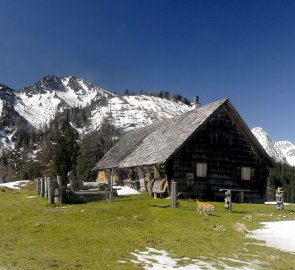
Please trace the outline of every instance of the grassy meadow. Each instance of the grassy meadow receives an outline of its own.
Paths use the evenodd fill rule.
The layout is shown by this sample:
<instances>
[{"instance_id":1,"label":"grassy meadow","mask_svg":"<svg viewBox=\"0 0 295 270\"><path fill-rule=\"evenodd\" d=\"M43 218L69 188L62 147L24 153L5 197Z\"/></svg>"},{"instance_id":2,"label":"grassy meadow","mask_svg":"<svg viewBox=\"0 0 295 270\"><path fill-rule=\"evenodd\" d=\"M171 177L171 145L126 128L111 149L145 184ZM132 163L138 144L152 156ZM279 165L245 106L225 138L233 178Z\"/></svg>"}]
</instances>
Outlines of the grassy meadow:
<instances>
[{"instance_id":1,"label":"grassy meadow","mask_svg":"<svg viewBox=\"0 0 295 270\"><path fill-rule=\"evenodd\" d=\"M0 196L0 269L113 269L141 269L143 265L131 263L135 258L131 253L136 250L143 251L148 247L165 250L177 257L202 258L210 262L218 258L230 258L245 261L259 260L261 269L294 269L295 255L259 245L259 241L247 238L244 232L239 232L234 229L235 223L243 223L248 230L258 229L261 221L295 220L295 205L286 206L284 211L277 211L273 205L233 204L233 213L226 213L223 207L223 203L213 203L216 209L214 214L207 217L197 213L195 200L181 200L178 209L166 207L170 201L166 199L150 199L147 194L135 195L114 199L114 201L102 201L84 204L55 206L47 204L46 200L37 196L32 190L19 190L3 189ZM230 260L227 264L238 269L241 264L234 260Z\"/></svg>"}]
</instances>

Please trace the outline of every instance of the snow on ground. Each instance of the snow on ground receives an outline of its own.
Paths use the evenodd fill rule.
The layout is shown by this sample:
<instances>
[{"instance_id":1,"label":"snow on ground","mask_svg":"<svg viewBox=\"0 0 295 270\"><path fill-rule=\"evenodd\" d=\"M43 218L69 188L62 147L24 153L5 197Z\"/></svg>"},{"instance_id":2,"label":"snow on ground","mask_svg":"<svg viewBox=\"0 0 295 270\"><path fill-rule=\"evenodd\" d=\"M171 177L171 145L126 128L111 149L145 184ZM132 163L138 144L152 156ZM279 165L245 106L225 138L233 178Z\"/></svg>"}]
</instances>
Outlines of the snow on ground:
<instances>
[{"instance_id":1,"label":"snow on ground","mask_svg":"<svg viewBox=\"0 0 295 270\"><path fill-rule=\"evenodd\" d=\"M274 201L270 201L268 202L264 202L264 204L275 205L278 203ZM285 203L284 201L284 205L294 205L291 203Z\"/></svg>"},{"instance_id":2,"label":"snow on ground","mask_svg":"<svg viewBox=\"0 0 295 270\"><path fill-rule=\"evenodd\" d=\"M259 240L265 241L266 246L272 247L288 252L295 252L295 220L291 221L268 222L262 222L263 228L253 231L246 237L253 238Z\"/></svg>"},{"instance_id":3,"label":"snow on ground","mask_svg":"<svg viewBox=\"0 0 295 270\"><path fill-rule=\"evenodd\" d=\"M5 187L11 188L14 189L20 189L20 186L26 185L29 181L30 183L30 180L22 180L18 181L4 183L1 183L0 186Z\"/></svg>"},{"instance_id":4,"label":"snow on ground","mask_svg":"<svg viewBox=\"0 0 295 270\"><path fill-rule=\"evenodd\" d=\"M236 258L233 259L229 258L224 258L222 257L211 260L202 257L198 259L184 258L179 259L164 250L155 250L157 249L147 247L145 251L137 251L131 254L135 256L137 260L131 260L134 264L138 264L146 270L171 270L175 269L182 270L199 270L203 269L214 270L222 269L233 270L239 269L244 270L257 269L261 269L261 265L265 263L261 262L250 257L248 261L242 261ZM240 264L240 267L234 266L230 266L231 263Z\"/></svg>"},{"instance_id":5,"label":"snow on ground","mask_svg":"<svg viewBox=\"0 0 295 270\"><path fill-rule=\"evenodd\" d=\"M179 259L164 250L156 250L156 249L147 247L145 251L137 251L131 254L137 258L130 261L136 264L140 264L145 270L170 270L174 269L185 270L195 270L208 269L212 270L223 269L231 270L236 269L248 270L253 269L263 269L263 265L268 263L251 259L251 254L249 254L249 259L246 261L239 260L239 254L233 254L233 258L225 258L221 257L213 260L208 258L201 258L197 259L183 258ZM295 221L280 221L278 222L262 222L263 226L262 228L251 232L245 236L264 241L266 246L276 248L286 252L295 252ZM231 261L240 265L241 266L230 267Z\"/></svg>"},{"instance_id":6,"label":"snow on ground","mask_svg":"<svg viewBox=\"0 0 295 270\"><path fill-rule=\"evenodd\" d=\"M130 195L139 194L141 193L136 190L132 188L124 186L114 186L113 189L116 189L118 194L118 196L123 196Z\"/></svg>"}]
</instances>

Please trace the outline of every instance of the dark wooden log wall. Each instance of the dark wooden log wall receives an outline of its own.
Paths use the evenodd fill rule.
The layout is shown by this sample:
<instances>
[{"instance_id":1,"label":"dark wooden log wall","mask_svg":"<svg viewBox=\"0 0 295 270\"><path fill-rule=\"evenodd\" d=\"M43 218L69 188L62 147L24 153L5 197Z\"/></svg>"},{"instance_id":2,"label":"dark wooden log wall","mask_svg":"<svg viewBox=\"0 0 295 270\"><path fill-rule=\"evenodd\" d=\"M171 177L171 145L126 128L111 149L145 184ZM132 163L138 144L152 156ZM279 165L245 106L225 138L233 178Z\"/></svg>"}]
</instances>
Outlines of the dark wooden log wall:
<instances>
[{"instance_id":1,"label":"dark wooden log wall","mask_svg":"<svg viewBox=\"0 0 295 270\"><path fill-rule=\"evenodd\" d=\"M223 194L219 192L219 188L234 188L251 189L251 193L245 193L245 202L263 202L265 193L268 171L266 162L254 151L249 142L238 128L234 121L226 111L220 111L196 134L192 136L170 161L167 168L173 168L173 175L169 178L174 178L178 183L178 191L192 193L201 198L205 198L213 200L220 200L224 198ZM207 163L207 177L198 178L196 175L196 163ZM241 167L251 167L251 180L241 180Z\"/></svg>"}]
</instances>

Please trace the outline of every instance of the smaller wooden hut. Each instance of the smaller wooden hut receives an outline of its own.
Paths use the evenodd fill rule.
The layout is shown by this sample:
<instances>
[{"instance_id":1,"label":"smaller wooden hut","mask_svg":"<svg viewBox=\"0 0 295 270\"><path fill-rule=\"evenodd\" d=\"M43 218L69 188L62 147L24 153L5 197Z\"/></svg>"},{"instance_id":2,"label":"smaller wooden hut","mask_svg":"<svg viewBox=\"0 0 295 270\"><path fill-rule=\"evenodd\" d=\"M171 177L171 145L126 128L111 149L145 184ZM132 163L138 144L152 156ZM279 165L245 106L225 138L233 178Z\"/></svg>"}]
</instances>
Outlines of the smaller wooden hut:
<instances>
[{"instance_id":1,"label":"smaller wooden hut","mask_svg":"<svg viewBox=\"0 0 295 270\"><path fill-rule=\"evenodd\" d=\"M198 107L193 110L173 118L169 119L128 132L120 139L98 163L96 167L100 176L104 170L104 174L120 183L139 187L143 190L148 189L157 181L158 192L169 193L169 187L172 180L177 181L179 195L218 200L223 199L223 194L219 189L239 189L247 191L243 194L245 202L263 202L265 198L268 169L271 164L271 159L267 154L228 99L224 99L202 106Z\"/></svg>"}]
</instances>

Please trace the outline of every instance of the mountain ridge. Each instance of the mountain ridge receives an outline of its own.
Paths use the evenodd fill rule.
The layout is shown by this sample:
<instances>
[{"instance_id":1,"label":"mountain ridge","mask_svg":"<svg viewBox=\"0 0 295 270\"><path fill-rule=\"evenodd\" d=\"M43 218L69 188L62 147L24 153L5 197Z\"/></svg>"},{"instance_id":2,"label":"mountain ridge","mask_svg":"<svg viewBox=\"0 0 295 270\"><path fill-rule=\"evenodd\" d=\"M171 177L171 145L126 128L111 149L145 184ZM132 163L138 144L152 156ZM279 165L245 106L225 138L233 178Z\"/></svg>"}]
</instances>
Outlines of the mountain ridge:
<instances>
[{"instance_id":1,"label":"mountain ridge","mask_svg":"<svg viewBox=\"0 0 295 270\"><path fill-rule=\"evenodd\" d=\"M43 129L59 114L69 109L84 110L87 116L85 122L78 126L72 125L81 134L86 134L98 129L108 119L115 127L123 132L149 124L167 118L172 117L192 109L191 107L183 103L146 95L130 96L122 96L116 95L107 90L96 86L80 78L74 76L60 77L54 75L52 76L45 76L31 86L24 87L19 90L15 90L3 84L0 85L0 120L4 123L0 126L1 134L1 143L4 148L9 148L8 145L13 146L14 141L12 136L18 128L17 121L9 122L8 119L21 119L22 127L28 130L33 129ZM5 130L9 132L2 132Z\"/></svg>"}]
</instances>

